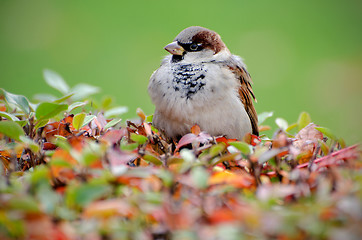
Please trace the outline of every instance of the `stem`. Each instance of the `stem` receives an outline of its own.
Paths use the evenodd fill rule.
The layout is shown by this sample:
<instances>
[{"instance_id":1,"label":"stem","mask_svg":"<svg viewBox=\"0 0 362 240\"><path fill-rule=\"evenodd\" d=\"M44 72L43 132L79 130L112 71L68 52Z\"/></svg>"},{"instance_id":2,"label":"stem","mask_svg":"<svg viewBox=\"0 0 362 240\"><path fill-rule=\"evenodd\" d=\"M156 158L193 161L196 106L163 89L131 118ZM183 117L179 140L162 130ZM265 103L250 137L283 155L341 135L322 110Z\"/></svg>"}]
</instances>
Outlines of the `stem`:
<instances>
[{"instance_id":1,"label":"stem","mask_svg":"<svg viewBox=\"0 0 362 240\"><path fill-rule=\"evenodd\" d=\"M314 160L314 163L317 164L324 161L327 161L334 158L338 158L340 155L343 156L343 154L350 152L348 151L356 150L356 149L358 146L358 144L356 144L351 146L340 150L332 153L329 155L327 155L318 159ZM309 162L302 164L301 164L295 167L298 168L304 168L309 166L307 165L311 164ZM265 174L269 176L273 176L277 173L275 171L271 171ZM342 157L341 159L343 159Z\"/></svg>"}]
</instances>

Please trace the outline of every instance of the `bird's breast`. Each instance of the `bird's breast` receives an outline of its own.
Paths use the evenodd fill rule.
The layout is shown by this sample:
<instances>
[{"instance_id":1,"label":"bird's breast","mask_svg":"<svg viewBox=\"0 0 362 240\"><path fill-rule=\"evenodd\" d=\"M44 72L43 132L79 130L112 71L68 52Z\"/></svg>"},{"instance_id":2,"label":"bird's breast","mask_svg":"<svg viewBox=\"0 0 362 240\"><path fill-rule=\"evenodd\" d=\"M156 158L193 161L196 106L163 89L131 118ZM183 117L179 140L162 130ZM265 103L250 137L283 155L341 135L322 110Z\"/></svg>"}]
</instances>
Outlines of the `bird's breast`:
<instances>
[{"instance_id":1,"label":"bird's breast","mask_svg":"<svg viewBox=\"0 0 362 240\"><path fill-rule=\"evenodd\" d=\"M172 86L174 90L180 94L182 98L191 99L196 94L204 90L206 83L206 79L207 70L204 64L176 64L171 67L172 77Z\"/></svg>"}]
</instances>

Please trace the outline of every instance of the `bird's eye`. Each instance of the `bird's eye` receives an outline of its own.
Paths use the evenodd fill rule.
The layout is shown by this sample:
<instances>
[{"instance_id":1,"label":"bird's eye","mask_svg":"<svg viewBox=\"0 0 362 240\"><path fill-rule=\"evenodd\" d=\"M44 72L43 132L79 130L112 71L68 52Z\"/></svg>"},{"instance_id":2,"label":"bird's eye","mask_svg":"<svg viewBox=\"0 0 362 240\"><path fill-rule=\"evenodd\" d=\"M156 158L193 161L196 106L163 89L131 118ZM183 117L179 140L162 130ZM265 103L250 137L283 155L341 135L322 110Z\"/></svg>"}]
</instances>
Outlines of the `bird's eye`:
<instances>
[{"instance_id":1,"label":"bird's eye","mask_svg":"<svg viewBox=\"0 0 362 240\"><path fill-rule=\"evenodd\" d=\"M190 45L190 50L194 51L198 49L199 45L195 43L194 43Z\"/></svg>"}]
</instances>

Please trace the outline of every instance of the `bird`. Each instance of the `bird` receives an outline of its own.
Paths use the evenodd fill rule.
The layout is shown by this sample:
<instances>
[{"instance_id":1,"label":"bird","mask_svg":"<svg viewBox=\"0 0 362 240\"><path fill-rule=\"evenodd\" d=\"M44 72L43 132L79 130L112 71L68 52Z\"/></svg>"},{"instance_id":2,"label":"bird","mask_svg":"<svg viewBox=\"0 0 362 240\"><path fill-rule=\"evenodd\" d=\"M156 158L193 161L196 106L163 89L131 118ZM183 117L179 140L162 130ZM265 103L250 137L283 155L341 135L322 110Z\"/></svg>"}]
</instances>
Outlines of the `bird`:
<instances>
[{"instance_id":1,"label":"bird","mask_svg":"<svg viewBox=\"0 0 362 240\"><path fill-rule=\"evenodd\" d=\"M168 138L173 139L178 139L188 133L193 125L198 125L201 130L213 136L224 136L230 139L242 140L247 133L259 136L257 114L252 101L256 101L251 85L252 81L244 63L240 57L232 54L216 32L200 26L191 26L181 31L172 42L163 48L171 54L163 59L159 68L151 75L148 86L148 92L155 107L152 124Z\"/></svg>"}]
</instances>

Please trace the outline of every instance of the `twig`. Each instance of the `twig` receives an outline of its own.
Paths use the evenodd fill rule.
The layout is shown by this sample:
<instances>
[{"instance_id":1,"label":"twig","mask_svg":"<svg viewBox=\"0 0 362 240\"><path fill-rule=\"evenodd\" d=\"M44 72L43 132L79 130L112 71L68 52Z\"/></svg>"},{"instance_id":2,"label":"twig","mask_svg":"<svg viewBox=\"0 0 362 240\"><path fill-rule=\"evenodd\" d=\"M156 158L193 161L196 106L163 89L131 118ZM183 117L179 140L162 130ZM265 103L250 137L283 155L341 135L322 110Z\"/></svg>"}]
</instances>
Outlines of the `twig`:
<instances>
[{"instance_id":1,"label":"twig","mask_svg":"<svg viewBox=\"0 0 362 240\"><path fill-rule=\"evenodd\" d=\"M350 151L356 149L358 146L358 144L356 144L351 146L340 150L332 153L329 155L327 155L318 159L314 160L314 164L316 164L327 161L334 158L349 152ZM307 163L301 164L295 167L298 168L298 169L308 167L309 163L310 164L308 161ZM270 171L272 172L265 173L269 176L277 175L275 171Z\"/></svg>"}]
</instances>

